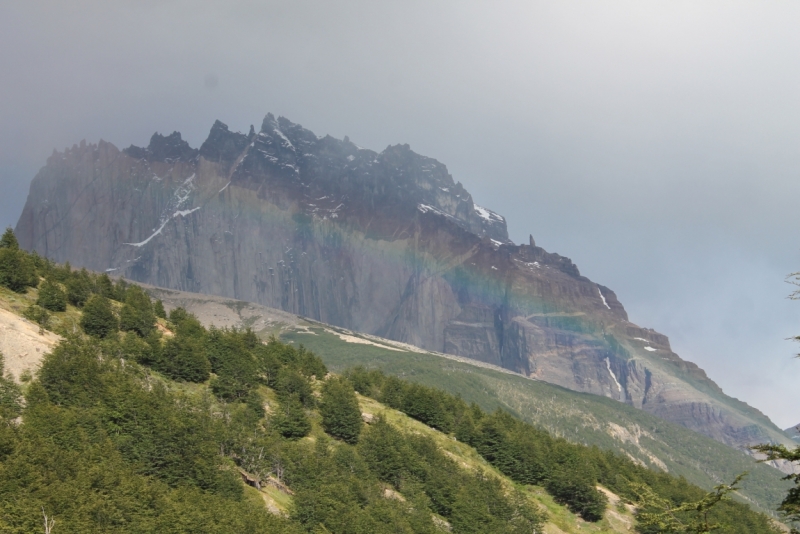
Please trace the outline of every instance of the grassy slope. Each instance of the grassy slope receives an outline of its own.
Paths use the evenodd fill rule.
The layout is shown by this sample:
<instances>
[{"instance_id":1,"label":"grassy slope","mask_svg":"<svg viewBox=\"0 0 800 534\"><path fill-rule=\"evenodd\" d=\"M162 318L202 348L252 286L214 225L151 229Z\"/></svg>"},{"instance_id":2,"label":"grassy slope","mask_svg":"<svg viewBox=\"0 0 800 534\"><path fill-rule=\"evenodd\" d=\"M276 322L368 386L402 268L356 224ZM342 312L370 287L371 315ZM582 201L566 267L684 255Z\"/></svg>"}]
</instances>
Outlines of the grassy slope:
<instances>
[{"instance_id":1,"label":"grassy slope","mask_svg":"<svg viewBox=\"0 0 800 534\"><path fill-rule=\"evenodd\" d=\"M510 490L517 486L534 503L548 514L548 521L545 527L545 534L576 533L596 534L607 533L627 533L635 522L633 515L629 507L621 506L609 506L604 519L596 523L589 523L572 513L565 507L556 503L543 489L536 486L523 487L516 484L502 474L489 464L471 447L455 440L450 437L372 399L358 395L362 412L383 416L392 425L404 432L420 434L431 437L446 454L457 461L462 468L474 471L480 470L500 479L504 487ZM282 513L288 513L293 497L267 486L259 494L262 499ZM311 434L304 440L314 440L324 434L318 412L309 412L313 428ZM262 392L274 401L274 392L262 387ZM248 495L259 495L255 489L249 488ZM611 501L614 502L615 496L611 493Z\"/></svg>"},{"instance_id":2,"label":"grassy slope","mask_svg":"<svg viewBox=\"0 0 800 534\"><path fill-rule=\"evenodd\" d=\"M597 523L587 523L564 507L558 504L541 488L534 486L519 488L534 503L542 509L546 510L549 520L545 527L545 534L576 533L618 533L629 532L628 527L635 523L631 511L622 507L608 507L606 518ZM362 411L385 417L389 423L405 432L422 434L432 437L442 450L455 459L464 469L484 471L500 479L505 487L510 490L515 484L480 457L474 449L451 438L397 411L387 407L370 398L358 396ZM291 496L268 485L260 491L246 485L245 499L262 503L274 513L288 514L292 501ZM0 287L0 308L19 314L29 305L35 302L38 293L36 289L30 289L26 294L17 294ZM155 373L154 378L163 382L170 390L179 391L191 397L208 396L207 384L182 383L160 378ZM69 305L66 312L53 313L49 326L70 330L73 323L77 324L80 318L80 311ZM324 434L318 412L309 411L313 429L307 440L314 440ZM271 405L276 402L275 392L262 386L261 391Z\"/></svg>"},{"instance_id":3,"label":"grassy slope","mask_svg":"<svg viewBox=\"0 0 800 534\"><path fill-rule=\"evenodd\" d=\"M455 393L489 410L503 408L525 420L539 424L553 433L574 441L607 448L627 450L634 458L648 459L640 448L631 443L620 442L605 430L610 422L629 428L635 425L651 434L652 438L640 435L637 441L646 449L663 460L672 473L681 475L703 487L710 487L718 481L732 479L735 473L750 469L751 475L744 486L746 495L761 504L778 501L785 489L774 481L780 477L776 470L763 466L754 466L751 459L714 441L609 399L570 391L560 387L427 354L384 349L372 345L348 343L321 328L301 329L318 335L295 330L284 331L283 338L298 344L302 343L319 354L333 372L357 365L379 368L388 373ZM623 506L614 506L613 494L605 519L598 523L587 523L558 504L540 487L526 487L523 491L548 513L549 519L545 532L552 534L563 532L627 532L633 521L632 513ZM514 484L488 464L471 448L371 399L360 397L363 411L384 415L390 423L408 432L417 432L432 436L442 449L453 455L466 469L482 469L501 478L508 488ZM260 492L248 487L247 498L263 500L270 509L287 511L291 497L269 486ZM22 296L0 288L0 307L18 314L37 299L35 288ZM51 326L71 330L81 313L70 305L65 313L52 313ZM200 394L201 385L170 383L172 389L186 389L185 393ZM312 415L314 430L308 440L322 433L317 414Z\"/></svg>"},{"instance_id":4,"label":"grassy slope","mask_svg":"<svg viewBox=\"0 0 800 534\"><path fill-rule=\"evenodd\" d=\"M372 399L359 395L359 402L362 412L383 416L392 425L404 432L420 434L431 437L446 454L457 461L462 468L474 471L480 470L501 480L503 486L509 490L515 487L521 489L526 496L541 509L546 511L548 518L544 534L577 533L595 534L608 533L626 533L635 523L630 507L620 506L609 506L604 519L596 523L589 523L572 513L565 507L556 503L542 488L535 486L519 486L503 475L483 459L474 448L459 442L450 437ZM265 487L260 494L263 499L283 513L287 513L292 501L292 497L271 487ZM311 434L304 440L314 440L324 434L318 412L310 411L309 413L313 428ZM275 401L274 392L262 387L262 392L271 400ZM251 488L248 495L258 495L257 491ZM610 501L614 503L616 497L612 493Z\"/></svg>"},{"instance_id":5,"label":"grassy slope","mask_svg":"<svg viewBox=\"0 0 800 534\"><path fill-rule=\"evenodd\" d=\"M459 395L468 402L475 402L487 411L502 408L527 421L539 425L555 435L562 436L572 441L622 451L650 467L656 467L661 461L673 475L682 476L701 487L709 489L720 482L731 481L738 474L745 471L750 473L742 485L742 495L763 511L773 511L785 494L788 484L780 480L782 474L773 468L756 463L751 457L706 437L611 399L588 394L577 393L557 386L448 359L429 354L383 349L373 345L348 343L321 328L312 328L315 335L288 330L282 334L284 340L304 345L318 354L334 372L358 365L381 370L425 385L437 387Z\"/></svg>"},{"instance_id":6,"label":"grassy slope","mask_svg":"<svg viewBox=\"0 0 800 534\"><path fill-rule=\"evenodd\" d=\"M506 488L510 489L516 485L489 464L471 447L460 442L374 400L363 396L358 396L362 412L384 416L389 423L405 432L423 434L434 439L440 449L459 462L463 468L471 470L481 470L501 479ZM621 532L629 532L628 527L634 525L634 519L630 510L624 507L608 507L604 519L596 523L587 523L564 507L555 503L552 498L541 488L534 486L520 487L526 496L547 512L549 520L544 532L553 534L561 532L590 533Z\"/></svg>"}]
</instances>

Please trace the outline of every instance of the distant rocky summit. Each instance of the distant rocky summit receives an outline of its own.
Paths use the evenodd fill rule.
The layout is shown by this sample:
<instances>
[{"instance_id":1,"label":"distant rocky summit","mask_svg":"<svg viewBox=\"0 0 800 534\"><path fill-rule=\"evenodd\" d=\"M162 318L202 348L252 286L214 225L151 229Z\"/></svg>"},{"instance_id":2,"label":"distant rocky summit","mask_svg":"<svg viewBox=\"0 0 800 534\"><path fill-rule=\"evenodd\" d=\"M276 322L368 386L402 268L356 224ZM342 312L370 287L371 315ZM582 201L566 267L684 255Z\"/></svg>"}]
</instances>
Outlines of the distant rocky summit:
<instances>
[{"instance_id":1,"label":"distant rocky summit","mask_svg":"<svg viewBox=\"0 0 800 534\"><path fill-rule=\"evenodd\" d=\"M33 181L16 233L22 246L57 260L159 286L251 301L338 326L494 364L574 390L605 396L635 406L739 448L758 442L790 442L787 436L759 411L727 395L694 364L673 354L666 336L631 323L613 291L586 278L570 260L529 243L518 245L509 240L504 217L478 205L439 161L414 153L407 145L389 146L380 153L329 136L321 137L286 119L268 114L258 132L236 133L217 120L200 149L191 148L177 132L167 136L154 134L146 148L132 146L121 151L107 141L54 153Z\"/></svg>"}]
</instances>

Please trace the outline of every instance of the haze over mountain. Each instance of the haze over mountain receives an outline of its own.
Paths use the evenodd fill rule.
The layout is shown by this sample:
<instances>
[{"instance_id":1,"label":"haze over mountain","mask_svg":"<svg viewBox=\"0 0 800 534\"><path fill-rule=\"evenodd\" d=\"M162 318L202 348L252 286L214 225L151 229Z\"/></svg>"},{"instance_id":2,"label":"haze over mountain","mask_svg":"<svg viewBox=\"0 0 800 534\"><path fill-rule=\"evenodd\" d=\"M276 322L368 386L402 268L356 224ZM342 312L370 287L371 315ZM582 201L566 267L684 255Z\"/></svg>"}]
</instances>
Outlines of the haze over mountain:
<instances>
[{"instance_id":1,"label":"haze over mountain","mask_svg":"<svg viewBox=\"0 0 800 534\"><path fill-rule=\"evenodd\" d=\"M378 153L329 136L322 137L286 119L267 114L259 129L237 134L217 120L200 149L192 148L179 134L153 135L147 148L132 146L122 151L109 143L77 145L63 153L54 152L34 180L16 231L21 246L55 260L160 286L249 300L331 324L408 343L427 349L472 358L579 391L610 397L702 433L736 448L763 442L790 442L761 412L727 396L699 367L678 357L663 334L633 324L613 291L582 276L571 260L537 247L532 235L525 246L509 241L504 217L478 205L440 162L411 151L408 145L393 145Z\"/></svg>"},{"instance_id":2,"label":"haze over mountain","mask_svg":"<svg viewBox=\"0 0 800 534\"><path fill-rule=\"evenodd\" d=\"M616 290L637 322L668 334L679 353L704 367L728 392L764 410L784 427L797 423L799 369L786 338L797 333L797 304L786 301L783 277L800 265L796 243L798 143L797 70L798 6L786 3L675 2L646 4L621 2L506 2L502 7L460 2L402 4L232 1L224 5L181 1L105 3L87 0L59 3L34 1L1 5L0 110L0 224L15 225L31 180L48 154L82 139L111 139L120 146L146 144L152 132L180 130L192 146L200 146L213 120L220 116L235 130L242 130L269 108L321 133L330 133L376 150L400 142L444 162L482 204L506 215L512 240L525 243L531 231L541 246L572 258L590 278Z\"/></svg>"}]
</instances>

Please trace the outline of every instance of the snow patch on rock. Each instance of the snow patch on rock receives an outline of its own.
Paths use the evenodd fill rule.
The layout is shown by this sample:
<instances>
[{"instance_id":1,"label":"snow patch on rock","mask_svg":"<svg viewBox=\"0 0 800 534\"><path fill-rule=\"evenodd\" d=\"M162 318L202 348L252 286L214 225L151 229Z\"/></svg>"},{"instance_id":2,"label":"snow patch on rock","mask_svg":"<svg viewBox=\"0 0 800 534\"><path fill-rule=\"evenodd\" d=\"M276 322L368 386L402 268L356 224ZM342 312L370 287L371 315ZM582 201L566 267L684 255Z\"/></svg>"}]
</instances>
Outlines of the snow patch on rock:
<instances>
[{"instance_id":1,"label":"snow patch on rock","mask_svg":"<svg viewBox=\"0 0 800 534\"><path fill-rule=\"evenodd\" d=\"M611 309L611 308L607 302L599 287L598 286L598 291L603 303L606 307L606 308Z\"/></svg>"},{"instance_id":2,"label":"snow patch on rock","mask_svg":"<svg viewBox=\"0 0 800 534\"><path fill-rule=\"evenodd\" d=\"M608 371L617 387L619 392L621 393L622 392L622 388L616 376L611 368L610 363L610 359L606 356L605 361Z\"/></svg>"},{"instance_id":3,"label":"snow patch on rock","mask_svg":"<svg viewBox=\"0 0 800 534\"><path fill-rule=\"evenodd\" d=\"M502 216L492 211L475 204L474 208L477 214L482 218L488 222L504 222L505 220Z\"/></svg>"}]
</instances>

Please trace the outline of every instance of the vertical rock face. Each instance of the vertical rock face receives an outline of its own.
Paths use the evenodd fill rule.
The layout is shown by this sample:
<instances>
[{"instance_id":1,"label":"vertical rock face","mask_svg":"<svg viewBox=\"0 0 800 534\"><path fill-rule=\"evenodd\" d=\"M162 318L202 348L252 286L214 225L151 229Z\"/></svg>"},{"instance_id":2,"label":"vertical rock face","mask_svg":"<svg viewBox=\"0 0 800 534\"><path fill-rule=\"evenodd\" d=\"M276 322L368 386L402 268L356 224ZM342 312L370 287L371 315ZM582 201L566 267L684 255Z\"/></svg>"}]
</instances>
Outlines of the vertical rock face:
<instances>
[{"instance_id":1,"label":"vertical rock face","mask_svg":"<svg viewBox=\"0 0 800 534\"><path fill-rule=\"evenodd\" d=\"M406 145L389 146L380 154L328 136L320 137L296 124L269 114L258 132L236 133L217 120L199 151L190 147L177 132L165 137L154 133L148 148L130 147L121 151L106 141L53 154L31 184L30 194L16 229L21 245L54 259L164 287L248 300L339 326L496 364L538 379L625 402L738 447L755 442L788 440L761 412L725 395L697 366L674 355L665 336L632 324L612 290L585 278L568 258L547 252L533 242L517 246L509 240L504 217L475 204L471 196L438 161L416 154Z\"/></svg>"}]
</instances>

